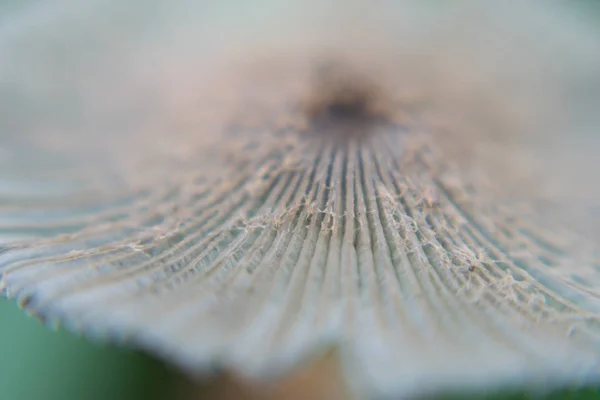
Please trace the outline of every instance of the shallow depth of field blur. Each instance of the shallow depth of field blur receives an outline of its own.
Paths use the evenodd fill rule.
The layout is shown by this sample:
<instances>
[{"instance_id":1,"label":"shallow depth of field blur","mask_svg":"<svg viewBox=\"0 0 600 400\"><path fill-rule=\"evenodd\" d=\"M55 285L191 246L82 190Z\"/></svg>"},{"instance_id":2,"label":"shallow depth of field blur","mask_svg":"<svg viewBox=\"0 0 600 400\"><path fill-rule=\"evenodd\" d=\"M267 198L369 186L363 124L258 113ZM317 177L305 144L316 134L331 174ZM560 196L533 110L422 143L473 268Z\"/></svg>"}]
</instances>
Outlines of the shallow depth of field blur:
<instances>
[{"instance_id":1,"label":"shallow depth of field blur","mask_svg":"<svg viewBox=\"0 0 600 400\"><path fill-rule=\"evenodd\" d=\"M173 369L150 357L130 350L115 348L105 344L91 342L67 332L46 327L34 318L23 314L14 302L0 299L0 400L32 400L139 399L167 399L212 398L210 385L201 385L192 383ZM600 388L566 388L542 398L557 399L600 399ZM600 0L579 0L572 2L573 7L580 7L583 15L597 17L600 35ZM11 12L22 5L32 3L24 0L0 0L0 29L10 18ZM531 397L526 393L484 393L470 398L515 399L526 399ZM466 398L459 393L448 393L447 398L457 399ZM428 0L446 6L442 1Z\"/></svg>"}]
</instances>

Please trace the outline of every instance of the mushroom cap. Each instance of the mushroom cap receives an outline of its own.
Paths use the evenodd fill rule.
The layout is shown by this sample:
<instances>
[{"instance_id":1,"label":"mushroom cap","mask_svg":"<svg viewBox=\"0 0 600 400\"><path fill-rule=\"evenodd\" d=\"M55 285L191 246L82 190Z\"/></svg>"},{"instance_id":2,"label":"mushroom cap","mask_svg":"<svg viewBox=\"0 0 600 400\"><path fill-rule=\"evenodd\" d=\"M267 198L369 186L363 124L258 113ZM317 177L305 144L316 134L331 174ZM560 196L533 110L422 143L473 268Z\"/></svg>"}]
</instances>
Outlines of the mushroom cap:
<instances>
[{"instance_id":1,"label":"mushroom cap","mask_svg":"<svg viewBox=\"0 0 600 400\"><path fill-rule=\"evenodd\" d=\"M124 341L156 354L197 376L224 368L254 379L269 379L289 371L328 348L337 347L342 370L354 391L370 397L420 395L450 388L475 388L511 384L547 387L600 380L600 198L594 172L598 167L597 107L600 103L600 40L549 1L524 5L489 3L434 7L417 2L375 3L367 11L357 2L308 2L283 5L265 0L251 6L234 2L189 2L181 0L162 5L98 1L76 7L31 7L15 14L15 22L0 29L0 107L7 112L1 119L0 182L0 274L2 291L42 318L95 337Z\"/></svg>"}]
</instances>

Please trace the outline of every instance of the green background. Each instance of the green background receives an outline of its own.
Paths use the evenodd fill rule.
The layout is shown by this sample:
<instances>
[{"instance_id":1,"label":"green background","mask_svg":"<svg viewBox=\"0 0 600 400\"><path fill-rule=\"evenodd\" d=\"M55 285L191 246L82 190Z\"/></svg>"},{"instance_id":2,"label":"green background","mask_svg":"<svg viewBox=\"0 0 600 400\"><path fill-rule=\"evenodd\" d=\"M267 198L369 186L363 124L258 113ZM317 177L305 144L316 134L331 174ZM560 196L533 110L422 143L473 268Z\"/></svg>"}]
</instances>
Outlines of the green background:
<instances>
[{"instance_id":1,"label":"green background","mask_svg":"<svg viewBox=\"0 0 600 400\"><path fill-rule=\"evenodd\" d=\"M100 400L143 399L154 400L170 398L169 391L176 382L175 374L158 362L138 353L101 344L93 343L64 331L54 331L47 328L37 320L26 315L12 302L0 299L0 400Z\"/></svg>"}]
</instances>

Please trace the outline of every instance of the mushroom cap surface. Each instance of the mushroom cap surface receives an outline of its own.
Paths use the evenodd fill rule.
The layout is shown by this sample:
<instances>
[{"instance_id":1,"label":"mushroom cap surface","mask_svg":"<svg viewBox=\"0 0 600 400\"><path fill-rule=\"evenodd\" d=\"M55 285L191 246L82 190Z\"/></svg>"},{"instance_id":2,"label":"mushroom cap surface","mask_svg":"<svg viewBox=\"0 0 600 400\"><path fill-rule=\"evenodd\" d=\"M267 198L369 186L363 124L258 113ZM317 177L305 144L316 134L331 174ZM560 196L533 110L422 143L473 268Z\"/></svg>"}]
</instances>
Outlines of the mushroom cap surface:
<instances>
[{"instance_id":1,"label":"mushroom cap surface","mask_svg":"<svg viewBox=\"0 0 600 400\"><path fill-rule=\"evenodd\" d=\"M375 2L367 10L362 2L291 2L193 2L180 0L167 4L99 1L70 8L68 0L51 10L39 5L16 13L0 32L0 82L1 136L0 157L0 273L2 292L46 320L92 336L126 341L158 355L197 376L224 368L258 380L280 376L330 347L337 348L341 367L354 391L372 397L423 395L450 388L478 388L509 384L545 387L600 380L600 188L593 172L598 170L600 85L600 37L567 18L560 19L553 1L506 6L490 2L435 7L417 2Z\"/></svg>"}]
</instances>

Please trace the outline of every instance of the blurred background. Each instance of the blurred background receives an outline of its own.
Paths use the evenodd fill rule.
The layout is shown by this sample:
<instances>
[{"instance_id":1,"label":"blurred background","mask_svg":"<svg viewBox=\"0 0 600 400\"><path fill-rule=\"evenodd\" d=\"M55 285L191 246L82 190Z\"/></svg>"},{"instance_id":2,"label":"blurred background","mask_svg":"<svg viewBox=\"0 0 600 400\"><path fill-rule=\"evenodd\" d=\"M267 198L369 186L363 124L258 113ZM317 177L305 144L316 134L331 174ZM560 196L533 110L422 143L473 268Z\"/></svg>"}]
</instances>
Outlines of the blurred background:
<instances>
[{"instance_id":1,"label":"blurred background","mask_svg":"<svg viewBox=\"0 0 600 400\"><path fill-rule=\"evenodd\" d=\"M89 342L84 339L66 332L49 329L34 318L26 315L12 302L2 299L0 305L0 400L20 400L133 399L144 399L153 400L172 398L172 389L179 379L172 370L158 362L136 352L113 348L107 345Z\"/></svg>"}]
</instances>

